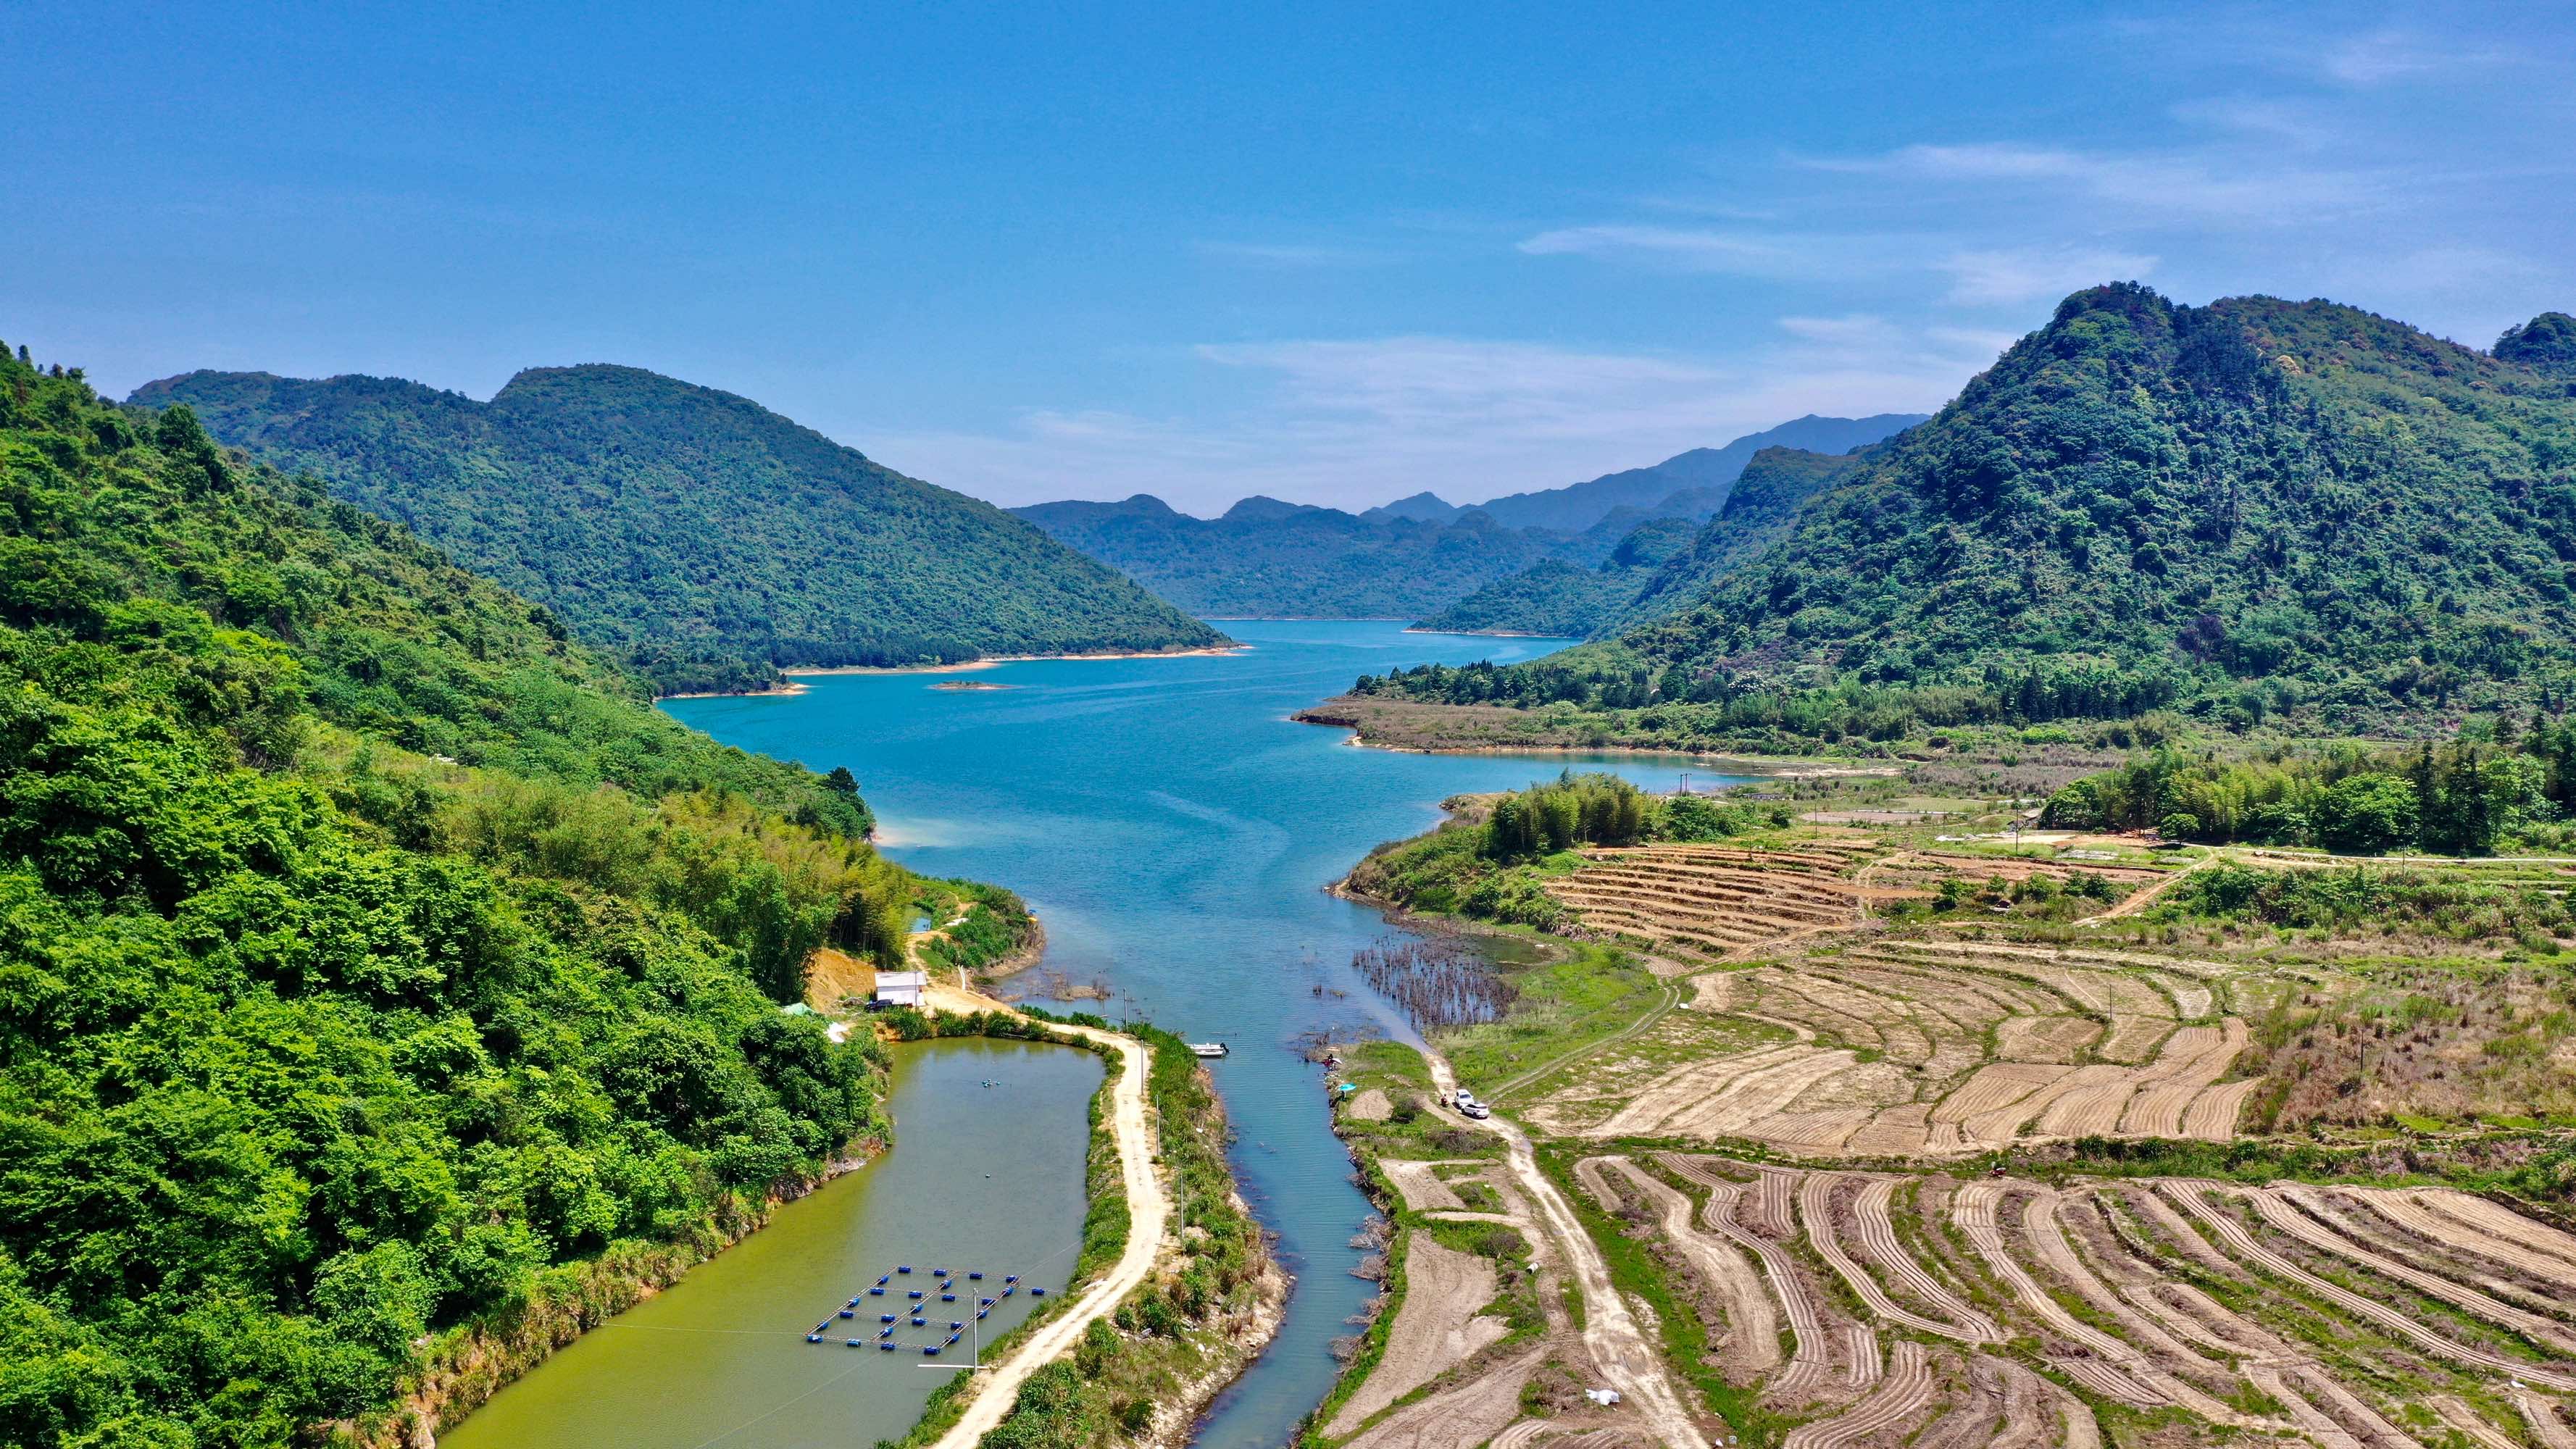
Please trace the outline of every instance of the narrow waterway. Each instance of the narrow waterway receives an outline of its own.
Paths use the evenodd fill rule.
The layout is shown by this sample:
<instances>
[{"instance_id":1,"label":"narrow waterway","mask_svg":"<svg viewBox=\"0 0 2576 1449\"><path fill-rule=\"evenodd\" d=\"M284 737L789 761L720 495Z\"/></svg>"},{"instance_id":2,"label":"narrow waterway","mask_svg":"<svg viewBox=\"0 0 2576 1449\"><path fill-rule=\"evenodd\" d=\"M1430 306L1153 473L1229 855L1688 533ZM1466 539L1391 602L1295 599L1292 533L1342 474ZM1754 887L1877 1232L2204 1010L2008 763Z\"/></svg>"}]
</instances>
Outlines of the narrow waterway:
<instances>
[{"instance_id":1,"label":"narrow waterway","mask_svg":"<svg viewBox=\"0 0 2576 1449\"><path fill-rule=\"evenodd\" d=\"M897 1143L891 1152L777 1212L770 1224L654 1297L573 1343L440 1438L442 1449L856 1449L908 1431L932 1389L969 1358L967 1342L928 1358L918 1348L954 1321L969 1324L977 1297L997 1297L981 1334L1000 1333L1026 1317L1034 1301L1023 1291L1000 1297L1006 1274L1031 1287L1060 1288L1075 1262L1083 1215L1088 1102L1105 1075L1100 1057L1078 1048L968 1039L893 1047ZM854 1295L861 1304L818 1345L804 1336ZM905 1351L874 1349L883 1312L896 1312ZM987 1276L958 1284L955 1303L942 1303L933 1268ZM907 1293L922 1290L924 1329L910 1327ZM865 1290L904 1264L882 1299Z\"/></svg>"},{"instance_id":2,"label":"narrow waterway","mask_svg":"<svg viewBox=\"0 0 2576 1449\"><path fill-rule=\"evenodd\" d=\"M1565 642L1412 634L1389 622L1226 622L1220 626L1253 649L1225 657L1028 662L954 673L813 677L802 696L671 701L670 713L732 745L857 773L893 855L927 873L994 880L1021 892L1040 913L1050 940L1044 967L1118 993L1107 1013L1137 1012L1191 1038L1225 1038L1236 1054L1212 1065L1239 1136L1234 1159L1248 1197L1279 1240L1297 1283L1280 1338L1203 1423L1198 1441L1211 1449L1274 1449L1328 1388L1336 1369L1325 1347L1370 1295L1347 1241L1369 1214L1329 1125L1317 1072L1290 1049L1307 1029L1374 1022L1398 1029L1348 968L1352 951L1388 931L1379 914L1328 895L1323 890L1374 844L1427 829L1448 794L1518 787L1566 766L1613 769L1655 789L1672 789L1681 771L1716 780L1686 759L1434 756L1347 747L1342 732L1290 723L1289 713L1392 666L1535 657ZM1004 687L982 691L932 688L963 681Z\"/></svg>"}]
</instances>

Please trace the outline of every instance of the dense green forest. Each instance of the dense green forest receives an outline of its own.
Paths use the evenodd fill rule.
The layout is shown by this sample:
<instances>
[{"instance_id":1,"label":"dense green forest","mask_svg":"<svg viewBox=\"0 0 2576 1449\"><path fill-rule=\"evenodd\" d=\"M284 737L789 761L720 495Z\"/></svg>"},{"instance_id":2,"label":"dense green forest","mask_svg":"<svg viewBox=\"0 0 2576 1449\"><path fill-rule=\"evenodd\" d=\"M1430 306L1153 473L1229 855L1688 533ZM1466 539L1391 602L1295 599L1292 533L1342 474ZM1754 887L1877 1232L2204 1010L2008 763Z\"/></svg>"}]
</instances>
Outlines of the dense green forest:
<instances>
[{"instance_id":1,"label":"dense green forest","mask_svg":"<svg viewBox=\"0 0 2576 1449\"><path fill-rule=\"evenodd\" d=\"M1720 577L1691 608L1610 639L1509 669L1432 667L1360 682L1357 692L1450 703L1563 704L1597 713L1603 736L1735 745L1901 738L1952 724L2122 717L2169 706L2223 729L2273 724L2318 732L2427 727L2465 710L2564 702L2576 653L2576 384L2567 379L2565 318L2545 315L2484 354L2346 306L2251 297L2189 308L2125 283L2077 293L1931 421L1894 439L1805 506L1786 538Z\"/></svg>"},{"instance_id":2,"label":"dense green forest","mask_svg":"<svg viewBox=\"0 0 2576 1449\"><path fill-rule=\"evenodd\" d=\"M644 687L569 638L552 613L456 567L408 532L298 480L228 460L185 405L155 412L102 404L77 372L37 366L0 356L0 1443L91 1446L276 1445L387 1409L404 1371L461 1325L507 1318L574 1263L632 1244L705 1248L756 1217L770 1192L881 1129L878 1049L781 1010L816 944L894 957L922 885L872 851L856 783L715 745L650 709Z\"/></svg>"},{"instance_id":3,"label":"dense green forest","mask_svg":"<svg viewBox=\"0 0 2576 1449\"><path fill-rule=\"evenodd\" d=\"M137 403L189 402L213 435L285 470L319 475L337 497L407 525L472 569L550 607L582 639L612 651L666 692L754 688L776 681L776 667L950 662L984 655L1196 648L1219 642L1217 633L988 504L906 477L739 397L632 368L595 365L522 371L487 404L406 381L350 376L310 382L257 374L197 372L145 386Z\"/></svg>"},{"instance_id":4,"label":"dense green forest","mask_svg":"<svg viewBox=\"0 0 2576 1449\"><path fill-rule=\"evenodd\" d=\"M2050 796L2042 822L2053 827L2157 830L2173 840L2319 847L2343 854L2373 855L2410 849L2451 856L2494 854L2502 846L2556 851L2576 842L2576 830L2567 823L2576 803L2576 723L2540 715L2518 730L2510 718L2476 721L2457 741L2395 749L2350 743L2305 750L2280 748L2252 758L2185 757L2170 748L2158 749L2117 769L2074 781Z\"/></svg>"},{"instance_id":5,"label":"dense green forest","mask_svg":"<svg viewBox=\"0 0 2576 1449\"><path fill-rule=\"evenodd\" d=\"M1553 561L1486 587L1422 622L1418 627L1465 632L1503 632L1598 637L1686 608L1725 574L1786 536L1802 506L1859 463L1855 455L1829 455L1773 446L1755 454L1728 491L1720 511L1695 528L1679 517L1648 522L1629 534L1597 569L1581 570Z\"/></svg>"}]
</instances>

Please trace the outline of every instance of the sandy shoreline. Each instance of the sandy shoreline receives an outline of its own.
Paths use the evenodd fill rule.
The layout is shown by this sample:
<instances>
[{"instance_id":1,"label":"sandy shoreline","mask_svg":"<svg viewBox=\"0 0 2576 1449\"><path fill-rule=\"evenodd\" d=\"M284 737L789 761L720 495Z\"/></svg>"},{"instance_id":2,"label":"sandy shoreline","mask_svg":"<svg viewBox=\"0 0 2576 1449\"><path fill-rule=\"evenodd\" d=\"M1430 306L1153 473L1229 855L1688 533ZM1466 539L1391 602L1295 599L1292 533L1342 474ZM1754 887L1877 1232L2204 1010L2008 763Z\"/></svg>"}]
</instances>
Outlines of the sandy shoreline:
<instances>
[{"instance_id":1,"label":"sandy shoreline","mask_svg":"<svg viewBox=\"0 0 2576 1449\"><path fill-rule=\"evenodd\" d=\"M1182 650L1090 652L1086 653L991 656L948 664L920 664L889 666L845 666L788 668L780 671L791 679L838 675L927 674L975 671L1017 662L1078 661L1225 656L1250 651L1251 645L1234 644Z\"/></svg>"},{"instance_id":2,"label":"sandy shoreline","mask_svg":"<svg viewBox=\"0 0 2576 1449\"><path fill-rule=\"evenodd\" d=\"M1288 717L1290 722L1348 730L1343 746L1401 753L1464 755L1523 755L1540 756L1613 755L1684 761L1715 767L1732 767L1726 772L1765 778L1814 779L1900 775L1902 767L1859 764L1811 764L1800 757L1751 757L1616 745L1485 744L1435 747L1389 744L1365 739L1356 725L1333 719L1309 718L1303 712Z\"/></svg>"},{"instance_id":3,"label":"sandy shoreline","mask_svg":"<svg viewBox=\"0 0 2576 1449\"><path fill-rule=\"evenodd\" d=\"M785 697L809 692L811 687L799 681L806 678L839 675L945 674L982 670L1009 663L1025 662L1179 658L1221 656L1248 652L1253 646L1242 643L1191 649L1152 651L1115 651L1069 654L1044 654L993 656L952 663L929 663L892 666L820 666L787 668L780 671L789 681L778 688L742 691L682 692L655 696L657 700L684 699Z\"/></svg>"}]
</instances>

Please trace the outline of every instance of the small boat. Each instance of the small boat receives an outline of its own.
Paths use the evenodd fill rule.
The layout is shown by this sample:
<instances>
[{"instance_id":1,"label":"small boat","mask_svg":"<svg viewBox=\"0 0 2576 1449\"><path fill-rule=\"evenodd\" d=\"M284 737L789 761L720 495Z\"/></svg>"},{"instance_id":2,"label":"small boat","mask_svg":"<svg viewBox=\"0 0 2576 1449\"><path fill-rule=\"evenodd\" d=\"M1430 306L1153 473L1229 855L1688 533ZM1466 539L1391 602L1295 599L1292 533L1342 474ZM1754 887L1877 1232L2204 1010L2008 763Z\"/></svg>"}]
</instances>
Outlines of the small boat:
<instances>
[{"instance_id":1,"label":"small boat","mask_svg":"<svg viewBox=\"0 0 2576 1449\"><path fill-rule=\"evenodd\" d=\"M1203 1058L1221 1058L1230 1055L1230 1048L1222 1041L1189 1044L1189 1048L1195 1056Z\"/></svg>"},{"instance_id":2,"label":"small boat","mask_svg":"<svg viewBox=\"0 0 2576 1449\"><path fill-rule=\"evenodd\" d=\"M941 1296L941 1301L946 1302L956 1302L957 1295L953 1293L943 1293Z\"/></svg>"},{"instance_id":3,"label":"small boat","mask_svg":"<svg viewBox=\"0 0 2576 1449\"><path fill-rule=\"evenodd\" d=\"M807 1335L806 1340L809 1344L814 1343L820 1343L822 1340L822 1335L818 1332Z\"/></svg>"},{"instance_id":4,"label":"small boat","mask_svg":"<svg viewBox=\"0 0 2576 1449\"><path fill-rule=\"evenodd\" d=\"M1046 1291L1041 1287L1031 1287L1029 1291L1033 1297L1043 1297Z\"/></svg>"},{"instance_id":5,"label":"small boat","mask_svg":"<svg viewBox=\"0 0 2576 1449\"><path fill-rule=\"evenodd\" d=\"M968 1275L970 1280L981 1280L985 1275L980 1271L971 1271Z\"/></svg>"},{"instance_id":6,"label":"small boat","mask_svg":"<svg viewBox=\"0 0 2576 1449\"><path fill-rule=\"evenodd\" d=\"M890 1352L895 1350L897 1346L894 1342L888 1340L879 1343L880 1351Z\"/></svg>"},{"instance_id":7,"label":"small boat","mask_svg":"<svg viewBox=\"0 0 2576 1449\"><path fill-rule=\"evenodd\" d=\"M852 1309L845 1308L838 1311L838 1316L842 1318L852 1318L856 1315Z\"/></svg>"}]
</instances>

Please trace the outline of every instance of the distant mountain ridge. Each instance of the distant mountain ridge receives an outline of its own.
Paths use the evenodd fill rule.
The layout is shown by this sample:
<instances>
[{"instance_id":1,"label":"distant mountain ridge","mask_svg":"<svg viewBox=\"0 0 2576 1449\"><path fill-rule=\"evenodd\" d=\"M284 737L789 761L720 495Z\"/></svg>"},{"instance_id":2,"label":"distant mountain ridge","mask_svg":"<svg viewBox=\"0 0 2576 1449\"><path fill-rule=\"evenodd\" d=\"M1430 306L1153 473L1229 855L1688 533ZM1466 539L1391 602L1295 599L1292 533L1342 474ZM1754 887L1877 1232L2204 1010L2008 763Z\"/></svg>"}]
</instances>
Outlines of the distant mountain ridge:
<instances>
[{"instance_id":1,"label":"distant mountain ridge","mask_svg":"<svg viewBox=\"0 0 2576 1449\"><path fill-rule=\"evenodd\" d=\"M1785 536L1802 506L1869 455L1871 450L1832 456L1782 447L1766 447L1747 463L1714 516L1694 528L1687 517L1656 518L1633 529L1597 568L1587 569L1552 559L1510 578L1499 580L1419 622L1416 627L1445 632L1529 634L1591 638L1686 608L1727 572Z\"/></svg>"},{"instance_id":2,"label":"distant mountain ridge","mask_svg":"<svg viewBox=\"0 0 2576 1449\"><path fill-rule=\"evenodd\" d=\"M1148 494L1116 502L1066 501L1019 507L1011 511L1073 548L1122 570L1162 596L1205 617L1424 617L1533 567L1550 571L1541 592L1563 577L1587 573L1610 558L1638 526L1673 518L1692 525L1719 513L1744 466L1770 438L1810 438L1837 451L1880 439L1920 420L1913 415L1887 414L1865 419L1806 417L1714 449L1697 449L1656 465L1473 507L1455 507L1427 491L1356 514L1257 496L1242 499L1213 521L1182 514Z\"/></svg>"},{"instance_id":3,"label":"distant mountain ridge","mask_svg":"<svg viewBox=\"0 0 2576 1449\"><path fill-rule=\"evenodd\" d=\"M255 373L192 372L137 389L138 404L190 403L212 436L289 471L312 471L347 501L410 526L467 565L553 607L583 639L619 652L665 690L753 687L776 678L777 666L947 662L994 654L1168 650L1221 643L1218 633L990 504L907 477L747 399L631 367L592 365L524 370L487 403L404 380L354 376L305 381Z\"/></svg>"},{"instance_id":4,"label":"distant mountain ridge","mask_svg":"<svg viewBox=\"0 0 2576 1449\"><path fill-rule=\"evenodd\" d=\"M1454 524L1366 518L1337 510L1255 497L1239 502L1216 520L1181 514L1150 494L1115 502L1063 501L1011 510L1057 540L1129 574L1158 594L1203 617L1413 618L1488 581L1517 572L1573 541L1557 534L1498 528L1480 517Z\"/></svg>"},{"instance_id":5,"label":"distant mountain ridge","mask_svg":"<svg viewBox=\"0 0 2576 1449\"><path fill-rule=\"evenodd\" d=\"M1650 516L1680 516L1662 504L1674 494L1686 490L1710 489L1709 514L1723 506L1724 494L1757 452L1773 446L1824 454L1840 454L1879 441L1925 421L1928 415L1891 413L1856 419L1810 415L1732 441L1720 447L1694 449L1650 466L1622 471L1557 489L1509 495L1473 506L1505 527L1541 527L1577 532L1595 525L1614 508L1624 506L1645 509Z\"/></svg>"}]
</instances>

